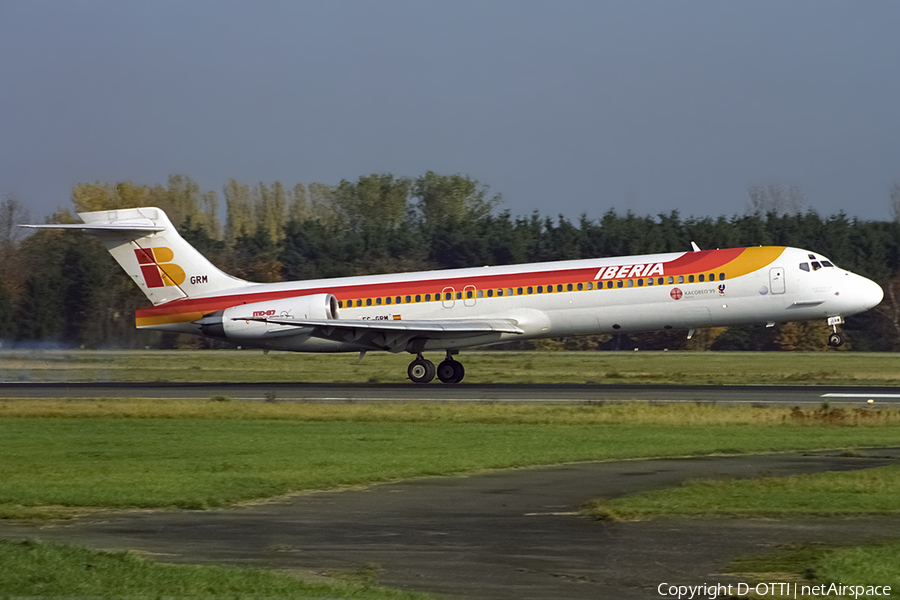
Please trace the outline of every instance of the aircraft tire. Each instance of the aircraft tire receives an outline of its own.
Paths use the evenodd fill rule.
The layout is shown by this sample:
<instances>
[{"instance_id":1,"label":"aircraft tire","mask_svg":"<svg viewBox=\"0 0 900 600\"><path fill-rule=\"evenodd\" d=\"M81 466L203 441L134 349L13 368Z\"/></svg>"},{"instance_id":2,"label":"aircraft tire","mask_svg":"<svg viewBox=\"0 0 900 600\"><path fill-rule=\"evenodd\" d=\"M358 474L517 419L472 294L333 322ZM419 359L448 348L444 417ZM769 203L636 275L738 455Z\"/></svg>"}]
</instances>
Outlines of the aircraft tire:
<instances>
[{"instance_id":1,"label":"aircraft tire","mask_svg":"<svg viewBox=\"0 0 900 600\"><path fill-rule=\"evenodd\" d=\"M453 384L458 383L462 380L465 374L464 366L460 362L453 360L444 360L437 366L437 375L441 382Z\"/></svg>"},{"instance_id":2,"label":"aircraft tire","mask_svg":"<svg viewBox=\"0 0 900 600\"><path fill-rule=\"evenodd\" d=\"M421 358L417 358L408 366L408 376L411 381L418 384L425 384L431 382L434 378L436 369L432 362Z\"/></svg>"},{"instance_id":3,"label":"aircraft tire","mask_svg":"<svg viewBox=\"0 0 900 600\"><path fill-rule=\"evenodd\" d=\"M832 347L840 347L844 342L842 335L839 333L835 332L828 335L828 345Z\"/></svg>"}]
</instances>

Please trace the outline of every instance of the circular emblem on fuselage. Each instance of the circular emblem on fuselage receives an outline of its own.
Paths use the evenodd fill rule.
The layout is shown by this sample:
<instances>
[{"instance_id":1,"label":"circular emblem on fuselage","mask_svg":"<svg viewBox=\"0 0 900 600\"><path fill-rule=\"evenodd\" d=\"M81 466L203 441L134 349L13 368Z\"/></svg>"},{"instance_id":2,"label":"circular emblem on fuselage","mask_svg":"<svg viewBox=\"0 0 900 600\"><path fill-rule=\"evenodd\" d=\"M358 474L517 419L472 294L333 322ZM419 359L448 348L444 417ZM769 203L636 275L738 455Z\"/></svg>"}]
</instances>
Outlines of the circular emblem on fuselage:
<instances>
[{"instance_id":1,"label":"circular emblem on fuselage","mask_svg":"<svg viewBox=\"0 0 900 600\"><path fill-rule=\"evenodd\" d=\"M670 292L670 297L671 295L672 299L677 300L681 299L683 295L683 292L678 288L673 288Z\"/></svg>"}]
</instances>

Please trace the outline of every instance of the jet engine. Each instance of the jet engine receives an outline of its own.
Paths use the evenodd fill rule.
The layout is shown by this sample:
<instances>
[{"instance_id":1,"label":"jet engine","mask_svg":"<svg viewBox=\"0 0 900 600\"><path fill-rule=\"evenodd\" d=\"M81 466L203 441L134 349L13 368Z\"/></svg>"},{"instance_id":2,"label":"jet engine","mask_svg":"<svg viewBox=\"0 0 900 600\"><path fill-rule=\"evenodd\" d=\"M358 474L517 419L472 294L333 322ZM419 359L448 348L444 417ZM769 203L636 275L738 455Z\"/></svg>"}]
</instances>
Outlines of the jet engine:
<instances>
[{"instance_id":1,"label":"jet engine","mask_svg":"<svg viewBox=\"0 0 900 600\"><path fill-rule=\"evenodd\" d=\"M203 335L234 340L242 340L263 339L308 333L313 327L268 323L263 319L270 318L308 320L330 320L338 318L338 301L332 294L315 294L309 295L233 306L224 310L207 314L197 322Z\"/></svg>"}]
</instances>

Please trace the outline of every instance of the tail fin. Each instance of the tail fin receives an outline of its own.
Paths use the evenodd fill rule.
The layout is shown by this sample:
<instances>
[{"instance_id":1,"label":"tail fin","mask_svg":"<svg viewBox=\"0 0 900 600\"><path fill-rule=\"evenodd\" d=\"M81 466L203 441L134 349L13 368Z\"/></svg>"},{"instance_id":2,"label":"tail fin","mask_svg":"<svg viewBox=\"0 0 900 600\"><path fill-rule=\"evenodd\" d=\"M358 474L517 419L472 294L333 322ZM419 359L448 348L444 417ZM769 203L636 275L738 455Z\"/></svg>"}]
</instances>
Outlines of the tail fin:
<instances>
[{"instance_id":1,"label":"tail fin","mask_svg":"<svg viewBox=\"0 0 900 600\"><path fill-rule=\"evenodd\" d=\"M208 294L252 284L222 272L182 238L163 211L154 207L139 208L77 213L84 220L84 225L36 225L27 227L81 229L96 235L119 264L132 278L155 305L178 299Z\"/></svg>"}]
</instances>

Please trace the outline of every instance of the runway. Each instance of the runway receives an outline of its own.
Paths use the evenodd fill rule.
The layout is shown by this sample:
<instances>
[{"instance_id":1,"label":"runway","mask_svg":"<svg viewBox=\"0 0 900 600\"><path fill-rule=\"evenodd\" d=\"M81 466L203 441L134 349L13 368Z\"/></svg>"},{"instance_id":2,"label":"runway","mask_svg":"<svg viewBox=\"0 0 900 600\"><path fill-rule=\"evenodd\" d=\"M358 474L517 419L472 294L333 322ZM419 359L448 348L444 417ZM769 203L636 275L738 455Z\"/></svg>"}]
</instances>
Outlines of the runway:
<instances>
[{"instance_id":1,"label":"runway","mask_svg":"<svg viewBox=\"0 0 900 600\"><path fill-rule=\"evenodd\" d=\"M248 401L281 401L331 403L412 402L416 401L447 402L564 403L643 401L655 403L698 403L766 405L804 405L828 403L856 405L867 404L870 399L877 405L900 405L900 388L889 387L811 386L635 385L564 384L474 384L445 385L322 383L235 383L209 382L187 383L148 382L140 383L0 383L0 400L145 398L150 399L200 399L225 398Z\"/></svg>"}]
</instances>

